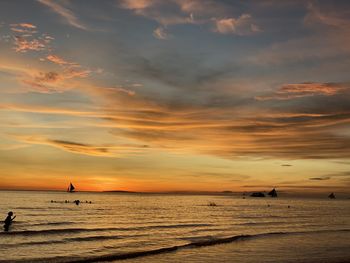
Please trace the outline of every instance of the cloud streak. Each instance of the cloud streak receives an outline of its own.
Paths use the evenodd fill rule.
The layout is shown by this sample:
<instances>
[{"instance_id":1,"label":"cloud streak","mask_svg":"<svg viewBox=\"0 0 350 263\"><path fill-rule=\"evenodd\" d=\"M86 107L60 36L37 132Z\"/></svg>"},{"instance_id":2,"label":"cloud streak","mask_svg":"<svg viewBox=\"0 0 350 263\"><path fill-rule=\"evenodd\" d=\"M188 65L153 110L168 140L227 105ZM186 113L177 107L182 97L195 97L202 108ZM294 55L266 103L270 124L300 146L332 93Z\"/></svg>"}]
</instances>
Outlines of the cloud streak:
<instances>
[{"instance_id":1,"label":"cloud streak","mask_svg":"<svg viewBox=\"0 0 350 263\"><path fill-rule=\"evenodd\" d=\"M73 12L58 2L57 1L47 0L36 0L40 3L48 7L54 12L58 14L60 16L65 20L66 20L68 24L76 28L83 30L88 30L88 29L78 18Z\"/></svg>"},{"instance_id":2,"label":"cloud streak","mask_svg":"<svg viewBox=\"0 0 350 263\"><path fill-rule=\"evenodd\" d=\"M49 54L51 55L49 55L45 58L53 63L60 65L71 65L76 63L72 63L68 62L62 58L56 55Z\"/></svg>"},{"instance_id":3,"label":"cloud streak","mask_svg":"<svg viewBox=\"0 0 350 263\"><path fill-rule=\"evenodd\" d=\"M318 181L330 180L330 177L311 177L313 178L309 178L309 180Z\"/></svg>"},{"instance_id":4,"label":"cloud streak","mask_svg":"<svg viewBox=\"0 0 350 263\"><path fill-rule=\"evenodd\" d=\"M113 145L95 145L84 143L66 140L58 139L50 139L40 135L33 135L29 136L19 135L10 135L10 137L20 142L35 145L45 145L53 147L71 153L91 156L102 157L118 157L121 155L126 156L124 155L136 154L144 150L146 145L127 144Z\"/></svg>"},{"instance_id":5,"label":"cloud streak","mask_svg":"<svg viewBox=\"0 0 350 263\"><path fill-rule=\"evenodd\" d=\"M280 87L273 95L269 96L257 96L256 99L259 100L287 100L311 96L331 96L343 93L350 90L349 84L345 83L301 83L299 84L285 84Z\"/></svg>"}]
</instances>

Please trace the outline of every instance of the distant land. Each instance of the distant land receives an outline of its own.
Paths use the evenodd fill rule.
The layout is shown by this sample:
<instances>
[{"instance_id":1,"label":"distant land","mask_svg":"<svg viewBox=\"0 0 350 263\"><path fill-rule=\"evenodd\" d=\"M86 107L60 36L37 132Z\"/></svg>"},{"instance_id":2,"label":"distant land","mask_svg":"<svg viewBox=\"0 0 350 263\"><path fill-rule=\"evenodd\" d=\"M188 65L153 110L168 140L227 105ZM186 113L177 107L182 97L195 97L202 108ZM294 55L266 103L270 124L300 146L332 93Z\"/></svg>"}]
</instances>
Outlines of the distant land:
<instances>
[{"instance_id":1,"label":"distant land","mask_svg":"<svg viewBox=\"0 0 350 263\"><path fill-rule=\"evenodd\" d=\"M142 193L140 192L129 191L117 190L110 190L108 191L101 191L104 193Z\"/></svg>"},{"instance_id":2,"label":"distant land","mask_svg":"<svg viewBox=\"0 0 350 263\"><path fill-rule=\"evenodd\" d=\"M233 191L229 190L219 191L180 191L182 190L174 191L170 191L150 192L118 190L96 191L87 191L77 190L77 193L94 193L129 194L134 194L157 195L161 194L180 195L199 195L236 196L244 196L249 197L252 192L262 192L266 194L270 189L262 189L259 191ZM279 197L308 198L327 198L330 193L324 192L297 191L291 191L281 190L277 188L278 193L280 194ZM0 189L0 191L26 191L49 192L66 192L65 190L49 189ZM334 191L337 199L350 199L350 193L343 191Z\"/></svg>"},{"instance_id":3,"label":"distant land","mask_svg":"<svg viewBox=\"0 0 350 263\"><path fill-rule=\"evenodd\" d=\"M175 194L182 195L242 195L242 192L235 192L227 190L225 191L180 191L182 190L176 191L170 191L150 192L139 192L131 191L115 190L112 190L108 191L103 191L103 193L124 193L143 194L172 194L177 195Z\"/></svg>"}]
</instances>

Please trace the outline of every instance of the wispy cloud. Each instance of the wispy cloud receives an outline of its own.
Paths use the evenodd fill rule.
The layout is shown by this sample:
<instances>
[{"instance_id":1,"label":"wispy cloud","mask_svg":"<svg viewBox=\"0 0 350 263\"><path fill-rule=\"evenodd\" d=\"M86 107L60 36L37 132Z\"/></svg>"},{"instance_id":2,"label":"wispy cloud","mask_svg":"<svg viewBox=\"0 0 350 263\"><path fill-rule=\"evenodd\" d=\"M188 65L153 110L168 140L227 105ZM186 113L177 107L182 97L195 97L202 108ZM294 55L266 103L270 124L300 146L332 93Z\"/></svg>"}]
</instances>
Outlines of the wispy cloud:
<instances>
[{"instance_id":1,"label":"wispy cloud","mask_svg":"<svg viewBox=\"0 0 350 263\"><path fill-rule=\"evenodd\" d=\"M70 25L79 29L85 30L89 30L88 29L78 18L73 12L58 1L46 0L36 0L40 3L50 8L51 10L59 15L67 21Z\"/></svg>"},{"instance_id":2,"label":"wispy cloud","mask_svg":"<svg viewBox=\"0 0 350 263\"><path fill-rule=\"evenodd\" d=\"M72 63L67 61L60 57L59 56L50 54L50 55L47 56L46 59L56 64L61 65L71 65L76 63Z\"/></svg>"},{"instance_id":3,"label":"wispy cloud","mask_svg":"<svg viewBox=\"0 0 350 263\"><path fill-rule=\"evenodd\" d=\"M227 34L246 35L256 33L261 31L258 25L254 22L251 14L243 14L237 17L232 17L228 11L228 7L223 3L218 1L206 0L202 1L196 0L174 0L168 1L150 0L148 1L144 0L140 1L122 0L119 6L125 9L131 10L136 14L156 21L161 25L153 31L153 35L159 39L165 39L168 37L163 27L168 27L183 24L206 25L209 27L214 27L215 32L223 34ZM169 6L175 7L172 12L169 12Z\"/></svg>"},{"instance_id":4,"label":"wispy cloud","mask_svg":"<svg viewBox=\"0 0 350 263\"><path fill-rule=\"evenodd\" d=\"M166 32L165 28L161 27L156 28L153 32L154 37L155 37L161 40L165 40L169 38L169 34Z\"/></svg>"},{"instance_id":5,"label":"wispy cloud","mask_svg":"<svg viewBox=\"0 0 350 263\"><path fill-rule=\"evenodd\" d=\"M88 155L99 156L113 156L108 146L97 146L86 144L69 141L61 140L49 140L48 139L47 144L70 152Z\"/></svg>"},{"instance_id":6,"label":"wispy cloud","mask_svg":"<svg viewBox=\"0 0 350 263\"><path fill-rule=\"evenodd\" d=\"M299 35L278 41L275 41L270 45L259 50L247 59L250 61L260 65L293 65L297 64L302 67L305 62L316 62L317 67L320 67L319 61L325 59L329 60L333 59L336 60L336 65L339 66L341 60L348 57L350 53L350 48L348 44L350 37L350 22L347 3L344 2L335 4L325 1L308 1L304 4L305 11L305 15L302 21L295 21L300 22L301 30L308 30L309 34L307 36L303 35ZM307 70L311 70L312 64L308 64ZM288 2L299 3L291 1L284 1ZM275 6L281 3L274 3Z\"/></svg>"},{"instance_id":7,"label":"wispy cloud","mask_svg":"<svg viewBox=\"0 0 350 263\"><path fill-rule=\"evenodd\" d=\"M27 40L26 38L19 36L15 36L14 39L15 39L14 42L15 47L14 48L16 52L20 52L24 53L28 51L41 51L46 49L46 46L44 42L37 39Z\"/></svg>"},{"instance_id":8,"label":"wispy cloud","mask_svg":"<svg viewBox=\"0 0 350 263\"><path fill-rule=\"evenodd\" d=\"M8 137L19 142L25 143L30 145L45 145L49 146L68 152L85 155L103 157L115 157L128 155L132 154L136 154L143 151L146 147L145 145L135 144L122 144L114 145L110 144L106 145L95 145L87 143L83 143L69 140L61 139L51 139L45 136L41 135L15 135L11 134L13 135L8 135Z\"/></svg>"},{"instance_id":9,"label":"wispy cloud","mask_svg":"<svg viewBox=\"0 0 350 263\"><path fill-rule=\"evenodd\" d=\"M110 89L116 90L120 92L122 92L129 95L130 96L134 96L136 93L134 91L127 89L119 87L115 87L117 88L112 88Z\"/></svg>"},{"instance_id":10,"label":"wispy cloud","mask_svg":"<svg viewBox=\"0 0 350 263\"><path fill-rule=\"evenodd\" d=\"M32 78L26 78L22 79L22 82L27 85L30 86L32 91L34 91L44 93L58 92L61 89L57 89L55 86L56 83L62 80L62 78L58 73L54 72L39 72L38 75L37 75Z\"/></svg>"},{"instance_id":11,"label":"wispy cloud","mask_svg":"<svg viewBox=\"0 0 350 263\"><path fill-rule=\"evenodd\" d=\"M324 3L322 5L315 1L316 2L309 2L307 6L308 12L304 20L307 25L311 25L320 24L328 26L334 29L339 29L349 31L350 21L347 10L340 8L339 9L337 5L333 5L329 3Z\"/></svg>"},{"instance_id":12,"label":"wispy cloud","mask_svg":"<svg viewBox=\"0 0 350 263\"><path fill-rule=\"evenodd\" d=\"M231 18L213 19L215 23L215 31L222 34L231 34L244 35L248 35L262 31L261 30L253 21L251 15L247 14L243 14L237 18Z\"/></svg>"},{"instance_id":13,"label":"wispy cloud","mask_svg":"<svg viewBox=\"0 0 350 263\"><path fill-rule=\"evenodd\" d=\"M29 67L18 67L11 64L13 64L10 60L2 61L0 67L14 75L18 78L19 82L29 87L29 91L33 91L37 92L46 93L62 92L73 88L68 86L65 80L79 79L88 77L93 71L75 62L70 61L60 56L55 54L55 50L51 47L51 43L55 40L55 38L46 33L40 34L37 26L27 23L20 23L18 24L10 24L10 30L15 33L14 37L13 48L17 53L25 53L31 51L40 55L39 60L43 62L47 61L60 66L59 69L46 70L39 66ZM21 32L13 29L23 29Z\"/></svg>"},{"instance_id":14,"label":"wispy cloud","mask_svg":"<svg viewBox=\"0 0 350 263\"><path fill-rule=\"evenodd\" d=\"M166 12L166 7L168 4L173 5L181 5L181 1L175 1L173 0L168 2L164 2L157 0L143 1L121 0L119 6L125 9L132 10L135 14L143 16L156 21L162 26L166 26L191 23L193 22L190 15L185 12Z\"/></svg>"},{"instance_id":15,"label":"wispy cloud","mask_svg":"<svg viewBox=\"0 0 350 263\"><path fill-rule=\"evenodd\" d=\"M11 74L17 79L20 84L24 84L26 88L19 91L20 92L24 92L31 91L29 92L48 93L60 93L75 88L76 84L71 80L76 79L80 79L87 78L91 74L91 70L76 66L70 67L69 65L59 69L59 70L46 71L43 69L34 67L30 68L23 66L19 66L14 63L7 61L0 65L0 70L7 72Z\"/></svg>"},{"instance_id":16,"label":"wispy cloud","mask_svg":"<svg viewBox=\"0 0 350 263\"><path fill-rule=\"evenodd\" d=\"M311 177L313 178L309 178L309 180L319 181L330 180L330 177Z\"/></svg>"},{"instance_id":17,"label":"wispy cloud","mask_svg":"<svg viewBox=\"0 0 350 263\"><path fill-rule=\"evenodd\" d=\"M26 36L30 36L36 33L37 33L36 26L32 24L28 23L20 23L18 24L11 24L10 27L11 31L18 33L26 34Z\"/></svg>"},{"instance_id":18,"label":"wispy cloud","mask_svg":"<svg viewBox=\"0 0 350 263\"><path fill-rule=\"evenodd\" d=\"M114 156L109 146L99 146L82 143L74 142L71 141L50 139L40 136L12 136L20 141L25 142L31 144L39 144L52 146L66 151L79 154L95 156L110 157Z\"/></svg>"},{"instance_id":19,"label":"wispy cloud","mask_svg":"<svg viewBox=\"0 0 350 263\"><path fill-rule=\"evenodd\" d=\"M20 23L19 25L22 27L26 28L35 29L36 27L36 26L30 23Z\"/></svg>"},{"instance_id":20,"label":"wispy cloud","mask_svg":"<svg viewBox=\"0 0 350 263\"><path fill-rule=\"evenodd\" d=\"M270 109L265 113L261 108L259 114L253 111L244 117L233 107L222 108L208 105L193 105L159 102L140 96L127 97L110 93L100 93L108 102L113 107L104 109L109 114L108 120L116 125L112 133L117 136L148 143L157 148L167 149L172 151L191 152L214 155L226 158L238 158L243 156L290 159L309 159L348 158L349 154L346 150L350 145L350 140L349 136L334 133L337 128L349 124L350 108L347 112L340 112L336 109L328 108L328 113L291 113L288 105L275 109L275 112ZM313 97L309 95L307 103L314 104ZM132 110L118 111L132 106Z\"/></svg>"},{"instance_id":21,"label":"wispy cloud","mask_svg":"<svg viewBox=\"0 0 350 263\"><path fill-rule=\"evenodd\" d=\"M11 24L10 29L13 34L13 40L14 47L13 47L15 51L21 53L25 53L29 51L45 51L50 50L50 43L54 38L46 34L39 34L37 26L29 23L20 23L18 24Z\"/></svg>"},{"instance_id":22,"label":"wispy cloud","mask_svg":"<svg viewBox=\"0 0 350 263\"><path fill-rule=\"evenodd\" d=\"M273 95L261 96L256 97L257 100L286 100L305 97L312 96L332 96L350 90L349 84L344 83L302 83L298 84L285 84L280 87Z\"/></svg>"},{"instance_id":23,"label":"wispy cloud","mask_svg":"<svg viewBox=\"0 0 350 263\"><path fill-rule=\"evenodd\" d=\"M44 72L39 71L33 75L27 76L22 76L22 83L23 83L30 87L30 91L33 91L41 93L59 93L74 88L74 85L66 85L65 81L70 80L76 78L84 78L88 77L91 72L90 70L75 68L68 68L59 73L54 71Z\"/></svg>"}]
</instances>

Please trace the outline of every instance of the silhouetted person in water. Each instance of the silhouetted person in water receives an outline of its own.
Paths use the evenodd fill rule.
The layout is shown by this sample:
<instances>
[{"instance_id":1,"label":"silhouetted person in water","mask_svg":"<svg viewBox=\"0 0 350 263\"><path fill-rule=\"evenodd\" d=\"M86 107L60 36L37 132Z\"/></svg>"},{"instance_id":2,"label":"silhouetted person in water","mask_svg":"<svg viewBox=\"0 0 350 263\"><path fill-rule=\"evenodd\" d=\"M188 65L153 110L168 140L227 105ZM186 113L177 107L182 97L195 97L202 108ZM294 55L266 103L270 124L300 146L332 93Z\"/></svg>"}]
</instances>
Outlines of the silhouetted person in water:
<instances>
[{"instance_id":1,"label":"silhouetted person in water","mask_svg":"<svg viewBox=\"0 0 350 263\"><path fill-rule=\"evenodd\" d=\"M76 200L73 202L77 205L79 205L80 204L80 200Z\"/></svg>"},{"instance_id":2,"label":"silhouetted person in water","mask_svg":"<svg viewBox=\"0 0 350 263\"><path fill-rule=\"evenodd\" d=\"M13 212L10 211L4 222L4 231L7 231L5 232L9 231L9 228L12 223L12 222L16 217L17 216L11 217L13 216Z\"/></svg>"}]
</instances>

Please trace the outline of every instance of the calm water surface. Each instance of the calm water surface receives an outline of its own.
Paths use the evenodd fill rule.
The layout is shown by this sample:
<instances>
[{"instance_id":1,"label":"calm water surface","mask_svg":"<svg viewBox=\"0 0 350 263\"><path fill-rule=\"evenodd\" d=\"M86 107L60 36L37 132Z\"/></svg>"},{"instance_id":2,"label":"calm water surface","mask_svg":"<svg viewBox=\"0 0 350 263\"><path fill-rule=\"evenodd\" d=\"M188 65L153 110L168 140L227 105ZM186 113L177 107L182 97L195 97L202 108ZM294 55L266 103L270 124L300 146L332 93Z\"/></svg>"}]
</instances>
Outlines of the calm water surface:
<instances>
[{"instance_id":1,"label":"calm water surface","mask_svg":"<svg viewBox=\"0 0 350 263\"><path fill-rule=\"evenodd\" d=\"M327 263L332 259L350 260L350 253L345 249L350 247L350 200L331 200L279 198L275 199L267 198L258 199L250 198L243 199L237 196L209 196L101 193L77 193L9 191L0 191L0 215L5 219L8 211L12 210L17 216L9 233L0 232L0 262L99 262L131 258L125 262L265 262L276 262L282 259L274 257L279 253L297 262L298 252L315 262L325 258ZM342 258L332 257L332 252L343 248ZM75 198L84 202L78 206L72 203ZM208 206L208 202L215 202L218 206ZM302 243L305 251L297 249ZM93 204L85 203L86 199ZM286 257L282 261L289 262ZM51 200L58 201L51 204ZM70 203L63 202L70 199ZM151 253L155 255L145 257ZM336 244L337 248L331 249Z\"/></svg>"}]
</instances>

